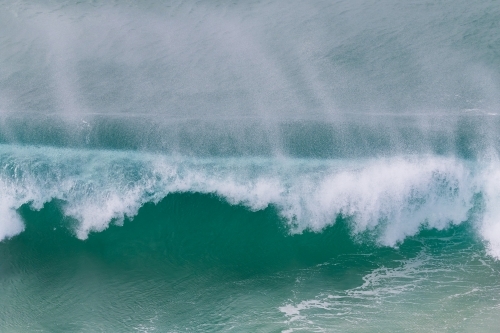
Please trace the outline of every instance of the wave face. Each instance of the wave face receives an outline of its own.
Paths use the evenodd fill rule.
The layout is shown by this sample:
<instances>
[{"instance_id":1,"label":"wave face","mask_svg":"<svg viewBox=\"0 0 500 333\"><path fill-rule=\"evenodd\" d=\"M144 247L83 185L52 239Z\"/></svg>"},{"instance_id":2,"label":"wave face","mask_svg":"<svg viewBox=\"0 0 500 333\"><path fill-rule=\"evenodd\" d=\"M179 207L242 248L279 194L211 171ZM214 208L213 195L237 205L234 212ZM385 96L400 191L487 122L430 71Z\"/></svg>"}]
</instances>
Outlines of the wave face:
<instances>
[{"instance_id":1,"label":"wave face","mask_svg":"<svg viewBox=\"0 0 500 333\"><path fill-rule=\"evenodd\" d=\"M88 332L139 331L343 332L404 331L496 332L500 260L500 94L500 6L490 1L411 1L280 1L211 2L179 1L20 1L0 1L0 295L0 327L2 331Z\"/></svg>"},{"instance_id":2,"label":"wave face","mask_svg":"<svg viewBox=\"0 0 500 333\"><path fill-rule=\"evenodd\" d=\"M496 213L500 192L490 183L500 176L497 160L486 164L434 156L400 157L357 160L337 160L244 158L200 158L170 157L146 153L45 148L26 148L15 146L1 146L3 208L2 238L11 237L23 230L23 222L17 211L25 204L38 211L51 201L59 201L64 216L75 220L74 233L79 239L87 239L89 232L103 231L110 223L123 224L125 219L133 219L145 203L157 203L173 193L196 193L214 195L233 205L242 205L255 212L273 206L291 233L299 233L305 230L320 231L333 223L339 216L352 218L353 233L373 233L381 245L394 246L423 228L443 229L472 219L491 246L491 253L496 256L499 244L490 230L497 228Z\"/></svg>"}]
</instances>

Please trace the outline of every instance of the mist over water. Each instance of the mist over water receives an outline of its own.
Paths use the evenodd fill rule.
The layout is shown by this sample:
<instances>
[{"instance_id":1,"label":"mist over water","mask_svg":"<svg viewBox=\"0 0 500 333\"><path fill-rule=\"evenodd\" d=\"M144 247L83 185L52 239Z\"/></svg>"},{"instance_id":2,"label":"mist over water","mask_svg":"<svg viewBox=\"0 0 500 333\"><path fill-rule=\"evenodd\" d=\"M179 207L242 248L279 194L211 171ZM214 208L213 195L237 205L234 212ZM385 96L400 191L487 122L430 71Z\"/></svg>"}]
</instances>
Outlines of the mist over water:
<instances>
[{"instance_id":1,"label":"mist over water","mask_svg":"<svg viewBox=\"0 0 500 333\"><path fill-rule=\"evenodd\" d=\"M0 1L0 296L0 330L61 332L130 331L311 331L315 332L412 331L496 331L500 265L500 167L500 6L494 1L219 1Z\"/></svg>"},{"instance_id":2,"label":"mist over water","mask_svg":"<svg viewBox=\"0 0 500 333\"><path fill-rule=\"evenodd\" d=\"M461 139L490 148L497 144L496 119L499 77L498 40L495 29L500 13L495 3L482 0L471 6L464 2L443 1L437 4L420 1L402 4L397 1L361 1L269 2L249 1L237 3L218 1L196 3L189 1L121 3L46 1L33 3L18 2L2 4L0 103L3 141L114 148L147 149L199 154L237 154L304 155L298 145L308 145L306 154L330 157L353 154L435 151L455 154Z\"/></svg>"}]
</instances>

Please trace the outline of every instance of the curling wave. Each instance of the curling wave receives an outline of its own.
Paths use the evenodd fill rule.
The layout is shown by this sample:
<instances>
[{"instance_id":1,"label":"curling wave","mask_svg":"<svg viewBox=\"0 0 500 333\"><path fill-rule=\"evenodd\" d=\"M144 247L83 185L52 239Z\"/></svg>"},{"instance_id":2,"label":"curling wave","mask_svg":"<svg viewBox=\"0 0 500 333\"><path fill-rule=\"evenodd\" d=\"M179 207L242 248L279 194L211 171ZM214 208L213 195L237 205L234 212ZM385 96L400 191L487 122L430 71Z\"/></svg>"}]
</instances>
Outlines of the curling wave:
<instances>
[{"instance_id":1,"label":"curling wave","mask_svg":"<svg viewBox=\"0 0 500 333\"><path fill-rule=\"evenodd\" d=\"M157 203L171 193L199 193L216 195L233 205L242 205L255 212L273 205L291 233L300 233L307 229L317 232L334 223L338 216L349 217L353 234L371 234L380 245L395 246L409 236L414 235L424 228L442 229L467 221L473 222L479 233L487 243L491 256L500 257L500 240L496 231L500 228L499 212L500 190L494 185L500 180L499 161L491 158L484 162L429 155L358 159L331 160L280 158L201 158L118 151L36 147L22 147L3 144L0 148L0 161L3 166L0 176L0 184L2 196L0 239L6 239L23 231L24 224L17 210L27 203L33 209L38 210L53 199L61 200L63 214L77 221L73 232L79 239L86 239L90 232L98 232L107 228L110 223L120 224L136 215L141 207L148 202Z\"/></svg>"}]
</instances>

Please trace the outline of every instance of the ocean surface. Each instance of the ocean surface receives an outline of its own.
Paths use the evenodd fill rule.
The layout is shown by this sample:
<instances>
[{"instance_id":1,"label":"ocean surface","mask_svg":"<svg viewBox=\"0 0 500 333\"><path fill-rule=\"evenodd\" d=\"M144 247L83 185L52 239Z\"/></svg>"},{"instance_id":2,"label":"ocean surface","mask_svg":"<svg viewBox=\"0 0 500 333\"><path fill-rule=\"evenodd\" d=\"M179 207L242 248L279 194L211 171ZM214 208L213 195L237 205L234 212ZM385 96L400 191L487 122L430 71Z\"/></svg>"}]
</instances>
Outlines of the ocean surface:
<instances>
[{"instance_id":1,"label":"ocean surface","mask_svg":"<svg viewBox=\"0 0 500 333\"><path fill-rule=\"evenodd\" d=\"M0 1L0 332L498 332L500 317L500 2L492 0L370 0L124 1L70 0Z\"/></svg>"}]
</instances>

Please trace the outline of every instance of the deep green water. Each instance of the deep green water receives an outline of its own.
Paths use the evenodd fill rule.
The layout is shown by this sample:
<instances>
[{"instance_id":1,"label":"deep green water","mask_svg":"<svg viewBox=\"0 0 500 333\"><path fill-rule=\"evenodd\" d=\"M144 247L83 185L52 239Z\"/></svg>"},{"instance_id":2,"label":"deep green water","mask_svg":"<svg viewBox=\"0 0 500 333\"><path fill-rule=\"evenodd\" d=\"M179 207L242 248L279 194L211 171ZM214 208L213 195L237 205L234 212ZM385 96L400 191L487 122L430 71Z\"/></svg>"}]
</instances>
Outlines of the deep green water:
<instances>
[{"instance_id":1,"label":"deep green water","mask_svg":"<svg viewBox=\"0 0 500 333\"><path fill-rule=\"evenodd\" d=\"M212 196L193 194L171 194L156 205L146 204L134 220L91 235L84 242L75 238L71 230L71 222L63 217L58 202L47 203L39 212L24 206L20 209L27 229L20 235L0 244L2 284L2 326L7 331L246 331L279 331L289 329L308 331L372 331L389 330L474 331L479 327L492 332L497 324L499 264L486 255L480 241L472 236L471 226L467 224L442 231L423 231L408 239L396 249L352 240L347 220L339 218L334 225L319 233L305 232L299 235L290 236L272 208L250 213L245 207L231 205Z\"/></svg>"},{"instance_id":2,"label":"deep green water","mask_svg":"<svg viewBox=\"0 0 500 333\"><path fill-rule=\"evenodd\" d=\"M500 4L495 0L265 1L62 1L0 1L0 332L496 332L500 323L500 65Z\"/></svg>"}]
</instances>

